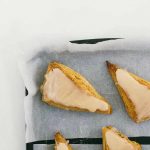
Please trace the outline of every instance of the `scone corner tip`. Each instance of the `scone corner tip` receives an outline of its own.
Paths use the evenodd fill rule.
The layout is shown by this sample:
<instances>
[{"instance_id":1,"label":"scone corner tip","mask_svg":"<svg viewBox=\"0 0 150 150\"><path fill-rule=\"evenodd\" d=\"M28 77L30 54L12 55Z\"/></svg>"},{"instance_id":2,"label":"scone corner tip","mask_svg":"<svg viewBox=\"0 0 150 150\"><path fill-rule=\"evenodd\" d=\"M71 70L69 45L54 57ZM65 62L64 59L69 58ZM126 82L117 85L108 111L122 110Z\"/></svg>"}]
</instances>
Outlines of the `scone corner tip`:
<instances>
[{"instance_id":1,"label":"scone corner tip","mask_svg":"<svg viewBox=\"0 0 150 150\"><path fill-rule=\"evenodd\" d=\"M116 65L107 60L106 61L107 68L111 68L116 66Z\"/></svg>"},{"instance_id":2,"label":"scone corner tip","mask_svg":"<svg viewBox=\"0 0 150 150\"><path fill-rule=\"evenodd\" d=\"M111 64L110 61L107 60L105 61L107 66Z\"/></svg>"},{"instance_id":3,"label":"scone corner tip","mask_svg":"<svg viewBox=\"0 0 150 150\"><path fill-rule=\"evenodd\" d=\"M50 65L56 65L57 63L57 65L62 63L58 62L60 61L52 61L48 63L48 67Z\"/></svg>"},{"instance_id":4,"label":"scone corner tip","mask_svg":"<svg viewBox=\"0 0 150 150\"><path fill-rule=\"evenodd\" d=\"M61 134L58 130L55 134L55 137L59 135L61 135Z\"/></svg>"}]
</instances>

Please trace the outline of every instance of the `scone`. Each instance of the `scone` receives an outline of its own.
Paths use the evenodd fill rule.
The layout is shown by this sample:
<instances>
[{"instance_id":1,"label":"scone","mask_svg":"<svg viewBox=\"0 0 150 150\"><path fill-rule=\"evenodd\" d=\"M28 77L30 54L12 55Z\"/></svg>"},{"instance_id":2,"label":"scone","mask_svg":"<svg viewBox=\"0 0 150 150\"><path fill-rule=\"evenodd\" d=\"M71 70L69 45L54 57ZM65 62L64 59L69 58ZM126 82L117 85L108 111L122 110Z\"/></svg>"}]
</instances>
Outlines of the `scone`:
<instances>
[{"instance_id":1,"label":"scone","mask_svg":"<svg viewBox=\"0 0 150 150\"><path fill-rule=\"evenodd\" d=\"M48 66L44 81L41 87L42 96L42 100L46 103L53 106L67 110L82 111L95 112L99 113L110 114L112 110L110 105L105 99L105 98L98 94L91 84L82 76L81 75L70 68L60 63L56 62L51 62Z\"/></svg>"},{"instance_id":2,"label":"scone","mask_svg":"<svg viewBox=\"0 0 150 150\"><path fill-rule=\"evenodd\" d=\"M150 82L143 79L139 77L134 74L127 71L119 67L118 66L107 61L107 66L112 78L114 81L117 88L119 92L125 105L127 111L129 115L136 123L141 123L139 122L145 121L150 119Z\"/></svg>"},{"instance_id":3,"label":"scone","mask_svg":"<svg viewBox=\"0 0 150 150\"><path fill-rule=\"evenodd\" d=\"M69 141L66 140L63 136L64 135L60 135L62 134L58 132L55 134L55 150L72 150L72 148L70 144L69 145Z\"/></svg>"},{"instance_id":4,"label":"scone","mask_svg":"<svg viewBox=\"0 0 150 150\"><path fill-rule=\"evenodd\" d=\"M142 150L142 149L141 145L133 141L129 140L127 136L124 135L115 128L114 128L110 126L106 126L108 127L103 127L102 130L103 146L103 150Z\"/></svg>"}]
</instances>

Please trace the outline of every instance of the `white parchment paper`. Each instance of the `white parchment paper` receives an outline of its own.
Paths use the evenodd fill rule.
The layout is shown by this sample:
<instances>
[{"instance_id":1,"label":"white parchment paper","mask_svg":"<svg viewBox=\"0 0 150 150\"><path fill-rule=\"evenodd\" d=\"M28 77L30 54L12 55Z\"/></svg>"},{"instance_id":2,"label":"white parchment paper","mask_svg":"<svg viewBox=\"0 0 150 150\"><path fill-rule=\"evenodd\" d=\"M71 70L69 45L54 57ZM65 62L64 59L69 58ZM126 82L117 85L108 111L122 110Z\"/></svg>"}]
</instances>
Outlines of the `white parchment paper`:
<instances>
[{"instance_id":1,"label":"white parchment paper","mask_svg":"<svg viewBox=\"0 0 150 150\"><path fill-rule=\"evenodd\" d=\"M126 42L122 41L105 42L101 44L91 45L84 45L70 44L63 47L61 51L55 51L50 47L42 48L29 55L31 57L23 58L19 64L21 72L23 76L25 84L28 90L29 94L24 100L25 106L26 130L26 142L30 142L35 141L52 139L56 131L60 131L68 138L97 138L101 137L101 129L103 126L112 125L120 130L128 136L150 136L150 121L139 124L134 123L129 117L126 112L122 101L110 76L107 70L106 66L105 61L108 60L119 65L140 76L150 81L150 53L149 44L137 44L138 46L135 45L135 41L124 41ZM80 73L88 79L96 89L99 92L109 101L113 108L113 112L112 115L104 115L92 113L75 112L63 110L49 106L41 101L41 95L39 91L39 87L43 81L43 78L47 68L48 63L52 61L59 61L64 64L70 67L76 71ZM99 146L95 145L92 149L94 150L100 149L100 144ZM43 150L47 150L45 147Z\"/></svg>"}]
</instances>

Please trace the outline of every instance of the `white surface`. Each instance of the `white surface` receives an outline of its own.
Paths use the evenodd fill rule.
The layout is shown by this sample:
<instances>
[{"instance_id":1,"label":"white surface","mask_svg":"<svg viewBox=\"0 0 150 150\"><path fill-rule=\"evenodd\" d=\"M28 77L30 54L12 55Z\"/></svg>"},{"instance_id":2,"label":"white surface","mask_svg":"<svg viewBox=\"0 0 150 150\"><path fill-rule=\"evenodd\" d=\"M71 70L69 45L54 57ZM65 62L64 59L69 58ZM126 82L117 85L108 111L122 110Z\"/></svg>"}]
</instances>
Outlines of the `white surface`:
<instances>
[{"instance_id":1,"label":"white surface","mask_svg":"<svg viewBox=\"0 0 150 150\"><path fill-rule=\"evenodd\" d=\"M18 49L22 49L25 42L32 40L32 42L27 46L33 47L35 43L41 44L40 41L44 42L48 38L49 40L57 38L60 42L62 38L68 40L90 38L111 37L115 36L124 37L150 37L150 8L149 10L150 0L115 0L111 1L107 0L82 0L65 0L61 1L55 0L1 0L0 3L0 64L0 72L1 88L0 92L1 97L0 102L0 117L3 121L0 126L0 149L5 150L18 150L23 149L24 126L23 125L23 106L22 102L23 90L23 85L16 67L16 60L10 52L11 51L17 51ZM8 75L8 66L12 73Z\"/></svg>"},{"instance_id":2,"label":"white surface","mask_svg":"<svg viewBox=\"0 0 150 150\"><path fill-rule=\"evenodd\" d=\"M23 147L20 149L24 150L25 148L24 144L25 142L25 137L24 139L25 133L25 127L24 129L25 124L24 120L23 101L24 92L23 88L24 86L17 68L16 61L13 57L12 52L11 54L1 53L0 58L0 108L0 149L3 150L13 149L14 150L19 150L20 147Z\"/></svg>"}]
</instances>

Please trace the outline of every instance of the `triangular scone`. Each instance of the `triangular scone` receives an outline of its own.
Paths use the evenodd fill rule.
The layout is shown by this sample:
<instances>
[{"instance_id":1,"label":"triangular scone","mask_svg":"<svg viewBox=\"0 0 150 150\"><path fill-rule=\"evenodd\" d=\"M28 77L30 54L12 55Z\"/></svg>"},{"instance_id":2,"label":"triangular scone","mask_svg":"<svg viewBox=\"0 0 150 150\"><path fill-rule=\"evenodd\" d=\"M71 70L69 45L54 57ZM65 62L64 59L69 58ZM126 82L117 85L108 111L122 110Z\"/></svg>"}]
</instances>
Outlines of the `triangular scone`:
<instances>
[{"instance_id":1,"label":"triangular scone","mask_svg":"<svg viewBox=\"0 0 150 150\"><path fill-rule=\"evenodd\" d=\"M72 150L72 148L70 144L69 145L69 141L66 140L63 136L64 135L60 135L62 134L58 132L55 134L55 150Z\"/></svg>"},{"instance_id":2,"label":"triangular scone","mask_svg":"<svg viewBox=\"0 0 150 150\"><path fill-rule=\"evenodd\" d=\"M150 82L147 81L119 67L118 66L107 61L107 66L110 73L120 94L125 105L127 111L130 117L137 123L150 119Z\"/></svg>"},{"instance_id":3,"label":"triangular scone","mask_svg":"<svg viewBox=\"0 0 150 150\"><path fill-rule=\"evenodd\" d=\"M103 146L103 150L142 150L141 145L133 141L129 140L127 136L124 135L115 128L114 128L110 126L106 126L108 127L103 127L102 130Z\"/></svg>"},{"instance_id":4,"label":"triangular scone","mask_svg":"<svg viewBox=\"0 0 150 150\"><path fill-rule=\"evenodd\" d=\"M48 65L47 73L46 73L44 82L42 86L41 87L42 97L43 101L50 105L64 109L69 110L82 111L95 112L109 114L111 113L111 107L107 101L100 95L99 95L89 82L82 76L81 75L70 68L64 65L57 62L53 62Z\"/></svg>"}]
</instances>

